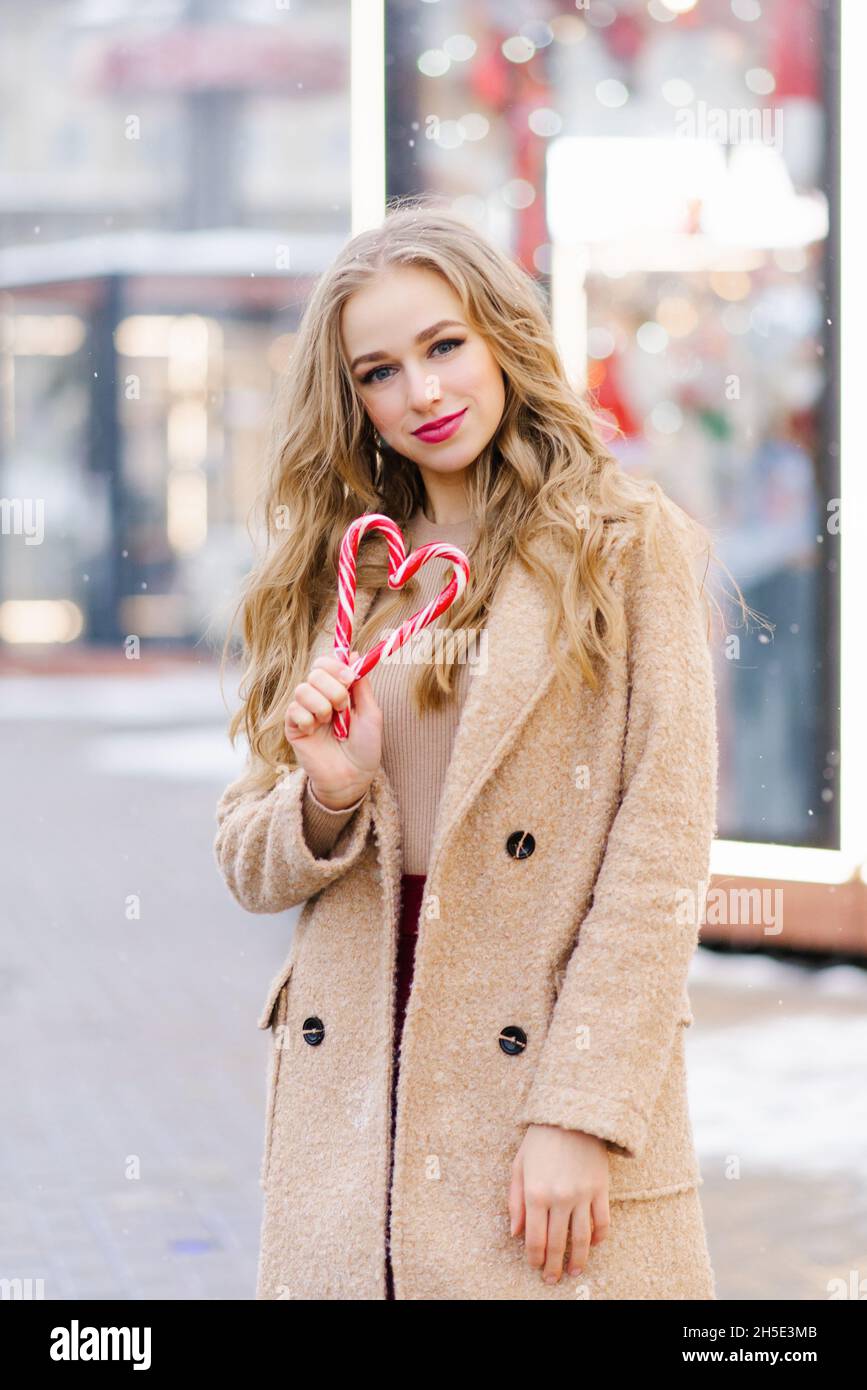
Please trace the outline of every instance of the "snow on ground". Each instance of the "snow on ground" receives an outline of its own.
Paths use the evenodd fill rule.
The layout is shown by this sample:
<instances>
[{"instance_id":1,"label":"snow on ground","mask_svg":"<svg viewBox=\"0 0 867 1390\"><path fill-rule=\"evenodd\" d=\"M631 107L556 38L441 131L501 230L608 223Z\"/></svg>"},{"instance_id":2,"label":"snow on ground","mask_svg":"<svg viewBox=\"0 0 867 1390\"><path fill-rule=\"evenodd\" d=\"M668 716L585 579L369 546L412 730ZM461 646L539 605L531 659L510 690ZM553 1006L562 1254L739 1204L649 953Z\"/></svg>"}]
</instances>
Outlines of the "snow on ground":
<instances>
[{"instance_id":1,"label":"snow on ground","mask_svg":"<svg viewBox=\"0 0 867 1390\"><path fill-rule=\"evenodd\" d=\"M228 741L228 722L237 702L237 675L227 670L222 694L216 669L209 667L204 670L162 674L131 672L129 676L89 676L0 677L0 720L8 724L35 721L92 726L74 752L94 773L112 776L140 776L150 779L227 781L240 774L246 758L246 740L241 732L234 751Z\"/></svg>"},{"instance_id":2,"label":"snow on ground","mask_svg":"<svg viewBox=\"0 0 867 1390\"><path fill-rule=\"evenodd\" d=\"M731 992L750 999L752 1018L732 1018L720 1026L697 1026L687 1032L687 1077L691 1118L700 1159L715 1161L730 1154L738 1156L744 1169L773 1171L808 1176L845 1172L867 1184L867 1086L863 1083L867 1058L867 970L847 964L823 967L749 954L725 954L699 948L693 960L688 986L699 1014L702 990Z\"/></svg>"},{"instance_id":3,"label":"snow on ground","mask_svg":"<svg viewBox=\"0 0 867 1390\"><path fill-rule=\"evenodd\" d=\"M750 952L730 954L699 948L692 959L689 977L689 988L709 984L716 988L728 988L741 992L764 992L775 993L795 989L807 989L817 997L862 997L867 1005L867 968L844 964L816 968L797 960L788 961Z\"/></svg>"},{"instance_id":4,"label":"snow on ground","mask_svg":"<svg viewBox=\"0 0 867 1390\"><path fill-rule=\"evenodd\" d=\"M130 724L171 723L192 718L209 718L228 721L230 708L235 709L236 685L231 670L227 670L224 680L225 704L221 695L218 672L208 666L201 672L151 674L134 672L127 676L21 676L0 678L0 720L20 722L33 720L80 721L89 723Z\"/></svg>"},{"instance_id":5,"label":"snow on ground","mask_svg":"<svg viewBox=\"0 0 867 1390\"><path fill-rule=\"evenodd\" d=\"M845 1172L867 1183L867 1089L863 1083L867 1052L867 1015L801 1013L704 1030L691 1030L687 1043L687 1071L690 1112L700 1160L737 1155L743 1168L773 1170L810 1176Z\"/></svg>"},{"instance_id":6,"label":"snow on ground","mask_svg":"<svg viewBox=\"0 0 867 1390\"><path fill-rule=\"evenodd\" d=\"M90 768L98 773L172 780L231 780L241 774L245 763L243 738L239 738L236 752L231 748L226 731L220 726L171 731L162 731L157 734L117 734L88 740L85 753Z\"/></svg>"}]
</instances>

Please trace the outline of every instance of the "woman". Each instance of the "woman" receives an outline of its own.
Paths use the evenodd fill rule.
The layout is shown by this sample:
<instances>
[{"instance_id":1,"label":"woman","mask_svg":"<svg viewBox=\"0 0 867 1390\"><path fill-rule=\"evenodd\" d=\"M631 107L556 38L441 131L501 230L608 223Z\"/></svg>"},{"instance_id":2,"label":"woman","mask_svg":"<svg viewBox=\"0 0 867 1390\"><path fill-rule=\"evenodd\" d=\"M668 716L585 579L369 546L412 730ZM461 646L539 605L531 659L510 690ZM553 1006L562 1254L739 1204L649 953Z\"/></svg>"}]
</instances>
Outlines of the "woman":
<instances>
[{"instance_id":1,"label":"woman","mask_svg":"<svg viewBox=\"0 0 867 1390\"><path fill-rule=\"evenodd\" d=\"M257 1298L306 1299L714 1298L683 1073L688 964L696 943L715 825L717 746L712 670L696 563L705 534L653 484L628 478L598 440L590 411L568 385L535 282L470 226L417 200L392 209L381 227L353 238L318 284L304 314L287 374L264 497L268 544L243 596L247 666L231 736L244 724L251 760L217 805L216 859L234 897L251 913L303 907L287 959L271 985L259 1023L273 1035L262 1179L265 1194ZM446 539L468 552L472 575L463 596L427 633L356 683L333 651L338 548L348 525L363 512L384 512L403 529L408 549ZM385 544L374 531L361 541L352 659L414 612L447 583L452 567L431 562L400 592L389 591ZM350 707L349 739L333 737L333 712ZM429 638L440 627L457 636L449 647Z\"/></svg>"}]
</instances>

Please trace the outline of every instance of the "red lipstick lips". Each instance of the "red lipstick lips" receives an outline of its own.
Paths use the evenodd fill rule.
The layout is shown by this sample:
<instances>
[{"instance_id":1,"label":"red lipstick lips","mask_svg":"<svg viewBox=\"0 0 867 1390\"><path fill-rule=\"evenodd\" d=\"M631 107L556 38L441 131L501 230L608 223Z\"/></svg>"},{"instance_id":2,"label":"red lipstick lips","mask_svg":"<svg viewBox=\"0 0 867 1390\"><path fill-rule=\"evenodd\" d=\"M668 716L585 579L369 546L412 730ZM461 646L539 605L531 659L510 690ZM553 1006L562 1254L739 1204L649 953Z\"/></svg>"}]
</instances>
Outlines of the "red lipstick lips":
<instances>
[{"instance_id":1,"label":"red lipstick lips","mask_svg":"<svg viewBox=\"0 0 867 1390\"><path fill-rule=\"evenodd\" d=\"M458 428L468 408L464 409L456 413L442 417L437 420L429 422L413 431L413 435L426 442L438 442L451 436Z\"/></svg>"}]
</instances>

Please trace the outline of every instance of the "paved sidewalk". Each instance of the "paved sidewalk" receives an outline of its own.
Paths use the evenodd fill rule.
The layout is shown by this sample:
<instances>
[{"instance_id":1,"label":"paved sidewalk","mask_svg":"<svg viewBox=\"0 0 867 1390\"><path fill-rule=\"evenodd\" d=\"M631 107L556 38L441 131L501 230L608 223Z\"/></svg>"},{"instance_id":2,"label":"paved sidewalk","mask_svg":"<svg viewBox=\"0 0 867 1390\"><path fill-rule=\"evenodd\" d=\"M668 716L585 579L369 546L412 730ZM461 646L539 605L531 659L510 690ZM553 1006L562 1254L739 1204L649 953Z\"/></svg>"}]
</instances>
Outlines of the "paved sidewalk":
<instances>
[{"instance_id":1,"label":"paved sidewalk","mask_svg":"<svg viewBox=\"0 0 867 1390\"><path fill-rule=\"evenodd\" d=\"M0 1277L43 1278L45 1298L253 1298L261 1192L257 1183L264 1112L267 1036L255 1027L266 986L285 951L295 914L253 917L233 902L213 860L214 804L236 765L225 739L223 710L210 671L177 681L78 683L2 684L0 707L23 706L14 720L0 720L4 752L3 823L19 832L0 841L5 922L0 989L0 1045L7 1061L0 1122ZM127 916L132 894L140 900L140 917Z\"/></svg>"}]
</instances>

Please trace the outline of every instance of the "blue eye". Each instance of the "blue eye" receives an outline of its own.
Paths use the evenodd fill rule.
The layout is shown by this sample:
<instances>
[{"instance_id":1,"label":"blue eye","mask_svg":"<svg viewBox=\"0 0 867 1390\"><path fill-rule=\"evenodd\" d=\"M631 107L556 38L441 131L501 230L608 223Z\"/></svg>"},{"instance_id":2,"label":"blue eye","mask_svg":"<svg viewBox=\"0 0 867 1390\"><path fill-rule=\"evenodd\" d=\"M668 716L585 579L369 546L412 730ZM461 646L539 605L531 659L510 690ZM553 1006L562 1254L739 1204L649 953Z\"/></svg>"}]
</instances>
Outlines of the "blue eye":
<instances>
[{"instance_id":1,"label":"blue eye","mask_svg":"<svg viewBox=\"0 0 867 1390\"><path fill-rule=\"evenodd\" d=\"M447 347L460 346L464 340L456 339L447 339L445 340L441 340L435 344L431 351L434 352L436 348L445 346ZM439 355L449 355L447 354L436 354Z\"/></svg>"},{"instance_id":2,"label":"blue eye","mask_svg":"<svg viewBox=\"0 0 867 1390\"><path fill-rule=\"evenodd\" d=\"M449 353L440 353L436 350L445 346L451 350L462 345L465 339L442 339L433 344L429 352L429 356L435 356L452 355ZM377 383L390 379L387 377L377 377L378 372L392 372L392 368L385 366L380 366L372 369L361 379L363 384Z\"/></svg>"},{"instance_id":3,"label":"blue eye","mask_svg":"<svg viewBox=\"0 0 867 1390\"><path fill-rule=\"evenodd\" d=\"M390 370L388 368L382 367L377 367L368 372L362 379L363 384L370 384L375 378L377 372Z\"/></svg>"}]
</instances>

